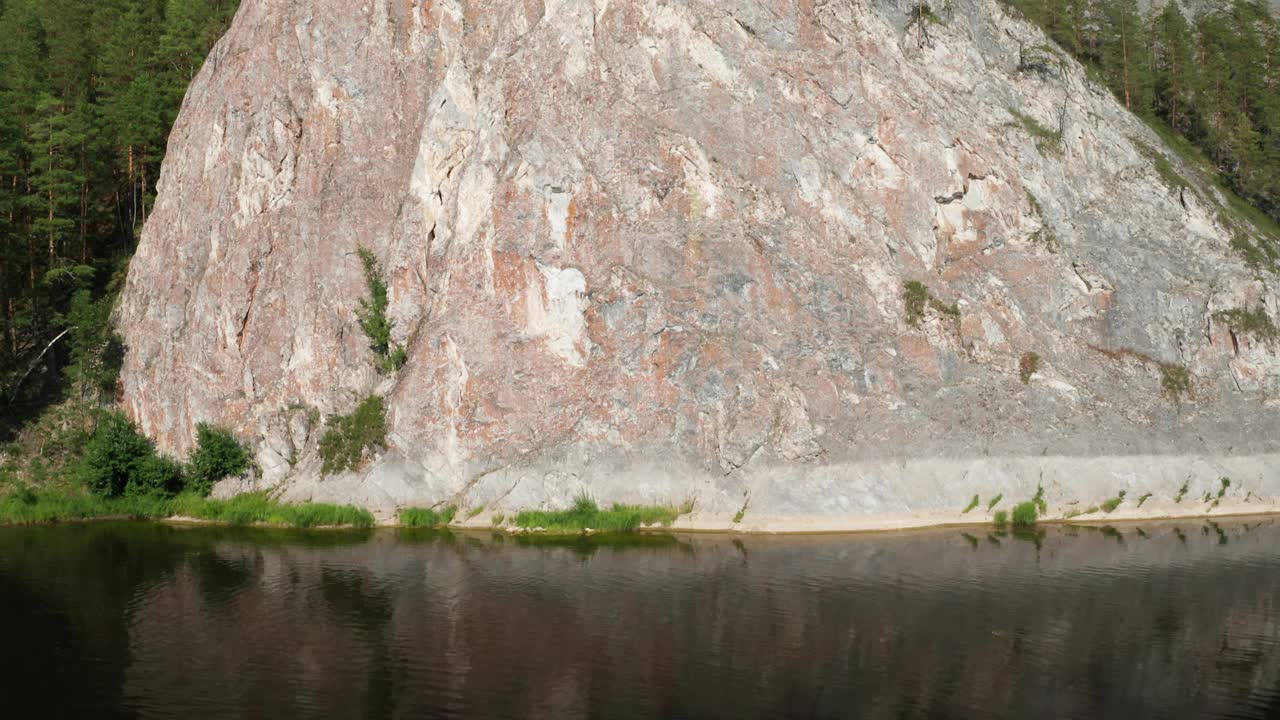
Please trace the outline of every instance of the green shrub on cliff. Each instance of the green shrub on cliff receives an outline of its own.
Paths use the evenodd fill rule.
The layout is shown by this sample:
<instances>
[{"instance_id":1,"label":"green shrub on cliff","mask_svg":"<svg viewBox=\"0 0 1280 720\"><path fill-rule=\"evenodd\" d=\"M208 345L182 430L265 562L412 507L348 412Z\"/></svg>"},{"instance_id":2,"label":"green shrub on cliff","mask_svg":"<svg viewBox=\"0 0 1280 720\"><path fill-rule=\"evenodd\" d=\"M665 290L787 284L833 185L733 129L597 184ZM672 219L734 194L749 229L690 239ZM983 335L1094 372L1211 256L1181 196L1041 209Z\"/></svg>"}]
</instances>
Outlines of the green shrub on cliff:
<instances>
[{"instance_id":1,"label":"green shrub on cliff","mask_svg":"<svg viewBox=\"0 0 1280 720\"><path fill-rule=\"evenodd\" d=\"M75 472L76 477L93 492L104 497L116 497L122 495L133 479L141 476L144 463L149 463L156 454L153 445L126 416L116 411L107 411L102 413L96 428L86 444L83 456Z\"/></svg>"},{"instance_id":2,"label":"green shrub on cliff","mask_svg":"<svg viewBox=\"0 0 1280 720\"><path fill-rule=\"evenodd\" d=\"M229 431L201 422L197 427L197 447L190 459L186 488L203 496L208 494L215 483L225 478L239 476L250 467L250 459L248 451Z\"/></svg>"},{"instance_id":3,"label":"green shrub on cliff","mask_svg":"<svg viewBox=\"0 0 1280 720\"><path fill-rule=\"evenodd\" d=\"M405 349L392 341L393 322L387 317L388 299L388 288L379 263L371 251L361 246L358 251L360 257L369 294L368 298L361 299L357 315L360 325L370 342L369 348L378 356L379 371L386 373L393 372L401 368L408 359Z\"/></svg>"},{"instance_id":4,"label":"green shrub on cliff","mask_svg":"<svg viewBox=\"0 0 1280 720\"><path fill-rule=\"evenodd\" d=\"M1175 401L1180 399L1191 390L1191 377L1189 371L1181 365L1167 364L1160 364L1162 386L1166 394Z\"/></svg>"},{"instance_id":5,"label":"green shrub on cliff","mask_svg":"<svg viewBox=\"0 0 1280 720\"><path fill-rule=\"evenodd\" d=\"M1280 339L1280 331L1261 306L1253 310L1238 308L1213 313L1213 319L1229 326L1233 332L1252 336L1262 341L1274 341Z\"/></svg>"},{"instance_id":6,"label":"green shrub on cliff","mask_svg":"<svg viewBox=\"0 0 1280 720\"><path fill-rule=\"evenodd\" d=\"M1035 352L1026 352L1021 357L1019 363L1019 373L1022 384L1029 384L1034 374L1039 370L1041 357Z\"/></svg>"},{"instance_id":7,"label":"green shrub on cliff","mask_svg":"<svg viewBox=\"0 0 1280 720\"><path fill-rule=\"evenodd\" d=\"M1060 130L1056 131L1044 126L1032 116L1022 113L1015 109L1009 107L1008 111L1015 119L1006 125L1021 129L1032 137L1041 151L1060 155L1062 151L1061 143L1064 135Z\"/></svg>"},{"instance_id":8,"label":"green shrub on cliff","mask_svg":"<svg viewBox=\"0 0 1280 720\"><path fill-rule=\"evenodd\" d=\"M319 450L323 461L322 471L326 476L356 468L361 464L366 450L373 452L380 448L385 448L386 424L383 398L375 395L367 398L349 415L335 417L330 420L328 429L320 442Z\"/></svg>"},{"instance_id":9,"label":"green shrub on cliff","mask_svg":"<svg viewBox=\"0 0 1280 720\"><path fill-rule=\"evenodd\" d=\"M926 284L914 280L904 283L902 296L906 312L906 321L912 328L919 328L925 317L926 309L931 308L940 314L956 322L958 327L961 314L958 304L949 304L945 303L933 295Z\"/></svg>"},{"instance_id":10,"label":"green shrub on cliff","mask_svg":"<svg viewBox=\"0 0 1280 720\"><path fill-rule=\"evenodd\" d=\"M904 284L903 297L906 310L906 322L912 327L918 327L923 319L929 299L928 287L919 281L909 281Z\"/></svg>"}]
</instances>

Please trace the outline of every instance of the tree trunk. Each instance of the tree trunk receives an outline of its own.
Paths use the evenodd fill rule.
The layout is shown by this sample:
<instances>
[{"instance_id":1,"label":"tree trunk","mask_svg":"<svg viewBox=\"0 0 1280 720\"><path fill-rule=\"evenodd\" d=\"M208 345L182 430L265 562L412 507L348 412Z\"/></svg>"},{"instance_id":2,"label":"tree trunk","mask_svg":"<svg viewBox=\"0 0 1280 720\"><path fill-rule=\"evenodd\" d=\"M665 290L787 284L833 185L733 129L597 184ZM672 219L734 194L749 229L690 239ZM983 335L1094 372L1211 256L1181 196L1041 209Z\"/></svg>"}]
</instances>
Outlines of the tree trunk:
<instances>
[{"instance_id":1,"label":"tree trunk","mask_svg":"<svg viewBox=\"0 0 1280 720\"><path fill-rule=\"evenodd\" d=\"M88 264L87 231L88 191L87 182L82 183L81 194L80 223L80 260L81 264Z\"/></svg>"},{"instance_id":2,"label":"tree trunk","mask_svg":"<svg viewBox=\"0 0 1280 720\"><path fill-rule=\"evenodd\" d=\"M1121 26L1123 79L1126 108L1132 111L1132 101L1129 74L1129 62L1127 50L1127 40L1125 28Z\"/></svg>"}]
</instances>

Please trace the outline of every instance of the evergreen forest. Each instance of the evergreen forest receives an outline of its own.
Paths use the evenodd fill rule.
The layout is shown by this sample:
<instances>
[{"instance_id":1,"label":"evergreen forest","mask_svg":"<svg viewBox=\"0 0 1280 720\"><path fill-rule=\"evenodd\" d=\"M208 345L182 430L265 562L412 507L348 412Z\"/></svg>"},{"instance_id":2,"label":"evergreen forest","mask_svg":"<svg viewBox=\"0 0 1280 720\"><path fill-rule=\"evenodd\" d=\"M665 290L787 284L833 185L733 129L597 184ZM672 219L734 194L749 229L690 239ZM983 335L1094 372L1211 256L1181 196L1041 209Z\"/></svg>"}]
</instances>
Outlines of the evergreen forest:
<instances>
[{"instance_id":1,"label":"evergreen forest","mask_svg":"<svg viewBox=\"0 0 1280 720\"><path fill-rule=\"evenodd\" d=\"M1280 24L1266 0L1223 0L1196 4L1204 10L1190 16L1176 0L1156 0L1144 16L1139 0L1003 0L1043 28L1058 45L1082 63L1134 113L1146 119L1175 150L1204 159L1225 186L1275 221L1280 220Z\"/></svg>"},{"instance_id":2,"label":"evergreen forest","mask_svg":"<svg viewBox=\"0 0 1280 720\"><path fill-rule=\"evenodd\" d=\"M211 47L228 27L239 0L0 0L0 441L10 440L21 425L50 404L72 395L87 402L114 397L115 374L123 351L110 328L110 311L128 261L153 202L167 138L187 88Z\"/></svg>"}]
</instances>

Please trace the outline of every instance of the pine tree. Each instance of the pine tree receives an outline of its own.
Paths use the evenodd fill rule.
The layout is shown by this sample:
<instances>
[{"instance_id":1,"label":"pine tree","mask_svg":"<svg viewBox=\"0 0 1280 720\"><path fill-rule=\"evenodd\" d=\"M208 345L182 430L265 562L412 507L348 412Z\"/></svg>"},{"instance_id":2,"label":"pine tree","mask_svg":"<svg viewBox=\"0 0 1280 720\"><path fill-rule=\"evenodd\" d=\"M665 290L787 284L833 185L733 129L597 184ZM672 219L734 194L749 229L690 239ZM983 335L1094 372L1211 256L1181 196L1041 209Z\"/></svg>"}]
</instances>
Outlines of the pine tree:
<instances>
[{"instance_id":1,"label":"pine tree","mask_svg":"<svg viewBox=\"0 0 1280 720\"><path fill-rule=\"evenodd\" d=\"M78 150L85 141L89 130L82 125L82 116L60 99L48 93L42 93L37 102L36 109L37 118L30 131L28 151L31 158L30 183L33 192L26 199L32 211L32 233L47 243L47 269L53 268L67 243L75 235L80 209L79 197L84 180L78 159Z\"/></svg>"},{"instance_id":2,"label":"pine tree","mask_svg":"<svg viewBox=\"0 0 1280 720\"><path fill-rule=\"evenodd\" d=\"M1199 83L1198 66L1195 62L1191 27L1176 3L1170 1L1153 20L1151 34L1155 48L1154 88L1156 112L1166 119L1170 127L1179 132L1188 133L1194 122L1192 118L1195 91Z\"/></svg>"},{"instance_id":3,"label":"pine tree","mask_svg":"<svg viewBox=\"0 0 1280 720\"><path fill-rule=\"evenodd\" d=\"M86 386L84 347L101 347L102 334L65 341L42 354L73 318L103 318L111 300L105 283L118 254L132 252L135 235L148 214L167 138L186 89L213 43L225 30L237 6L236 0L0 0L0 440L12 432L23 411L23 398L45 402L66 367L82 387ZM21 387L17 404L10 380L24 374L36 356L51 372L40 371Z\"/></svg>"},{"instance_id":4,"label":"pine tree","mask_svg":"<svg viewBox=\"0 0 1280 720\"><path fill-rule=\"evenodd\" d=\"M1107 0L1100 9L1101 22L1099 56L1109 83L1118 96L1124 100L1127 108L1140 114L1146 114L1151 108L1151 76L1147 37L1136 0Z\"/></svg>"}]
</instances>

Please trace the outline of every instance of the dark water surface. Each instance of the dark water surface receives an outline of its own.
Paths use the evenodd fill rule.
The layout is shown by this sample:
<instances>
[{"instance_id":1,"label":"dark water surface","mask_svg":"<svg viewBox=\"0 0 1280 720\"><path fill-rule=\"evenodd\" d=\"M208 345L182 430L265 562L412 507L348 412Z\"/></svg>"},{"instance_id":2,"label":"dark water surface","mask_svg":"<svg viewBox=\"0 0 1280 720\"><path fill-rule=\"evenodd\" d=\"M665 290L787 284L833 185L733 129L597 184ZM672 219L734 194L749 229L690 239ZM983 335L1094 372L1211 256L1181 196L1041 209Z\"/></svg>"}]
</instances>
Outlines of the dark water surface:
<instances>
[{"instance_id":1,"label":"dark water surface","mask_svg":"<svg viewBox=\"0 0 1280 720\"><path fill-rule=\"evenodd\" d=\"M1273 520L1050 531L1023 539L954 530L897 535L797 538L659 537L629 544L518 542L513 538L396 532L312 533L116 524L0 529L0 715L5 717L498 718L903 718L1083 718L1280 717L1280 524Z\"/></svg>"}]
</instances>

